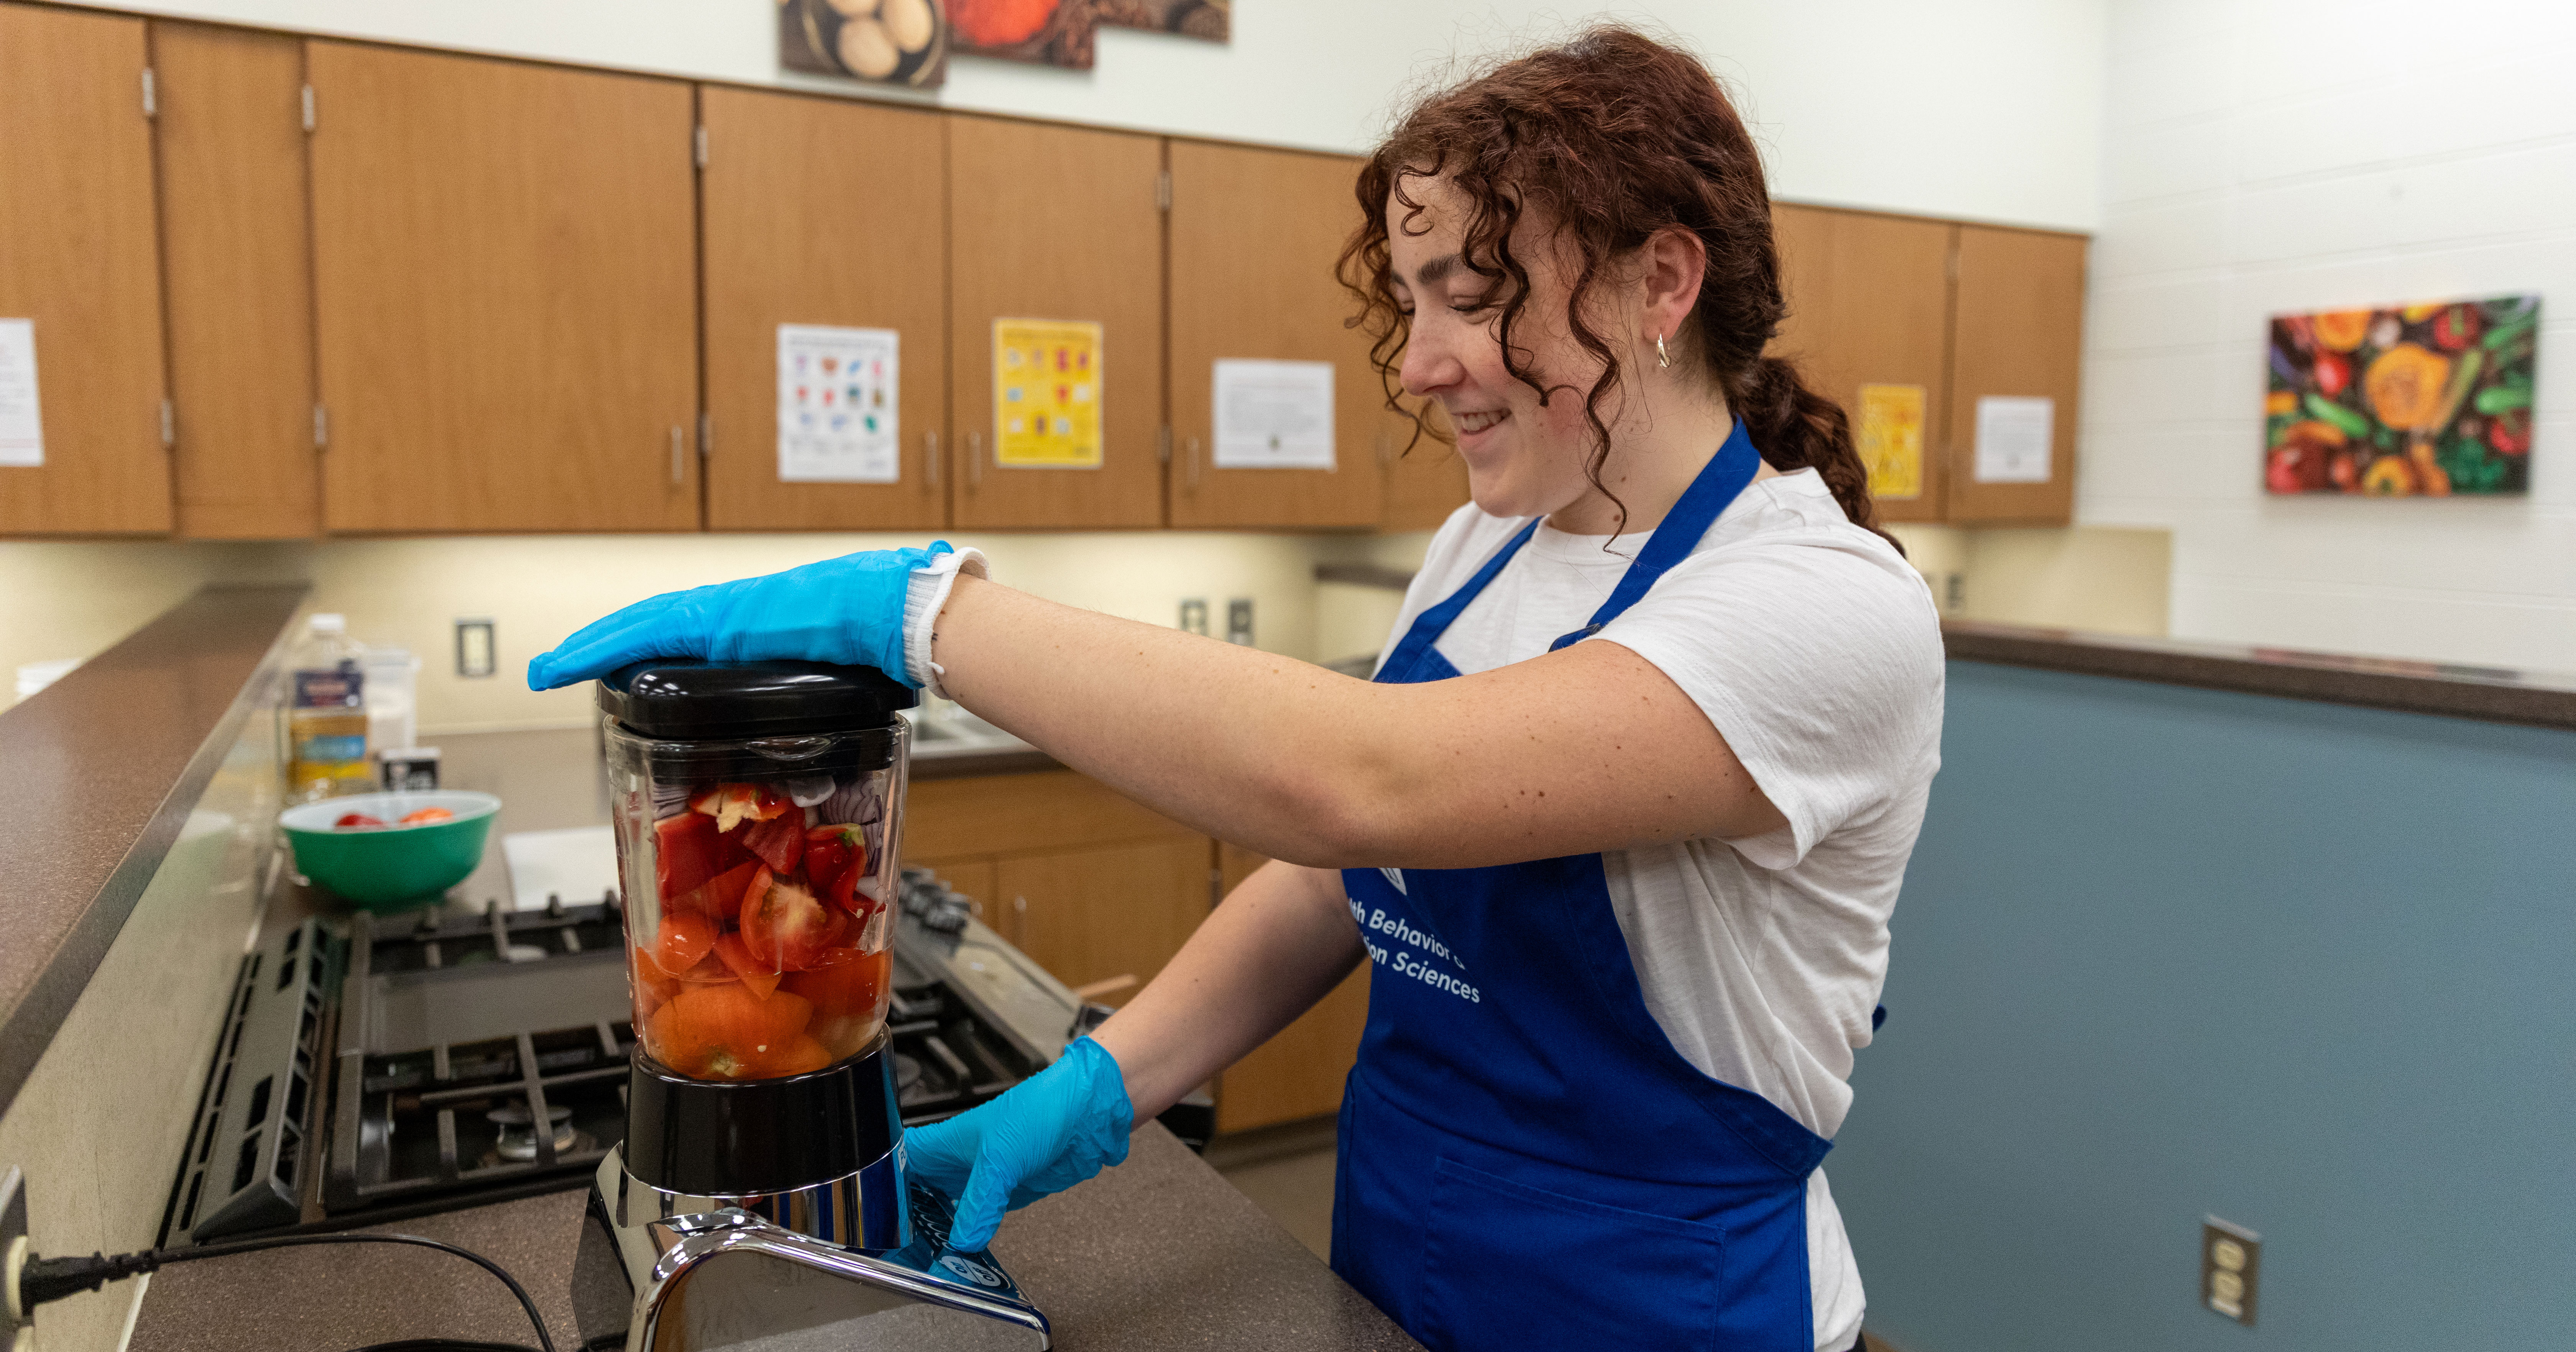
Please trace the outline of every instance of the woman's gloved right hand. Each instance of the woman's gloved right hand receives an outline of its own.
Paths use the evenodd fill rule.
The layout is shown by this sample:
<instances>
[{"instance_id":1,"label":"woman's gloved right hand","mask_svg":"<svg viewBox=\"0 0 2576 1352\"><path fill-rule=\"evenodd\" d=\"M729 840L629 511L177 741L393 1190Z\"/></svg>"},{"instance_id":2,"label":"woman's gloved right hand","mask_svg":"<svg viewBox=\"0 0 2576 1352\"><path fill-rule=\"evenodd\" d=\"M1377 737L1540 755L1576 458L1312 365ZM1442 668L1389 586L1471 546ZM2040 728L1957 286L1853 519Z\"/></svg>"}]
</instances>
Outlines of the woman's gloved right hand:
<instances>
[{"instance_id":1,"label":"woman's gloved right hand","mask_svg":"<svg viewBox=\"0 0 2576 1352\"><path fill-rule=\"evenodd\" d=\"M875 667L905 684L920 684L907 665L907 599L913 574L955 551L945 541L923 548L864 551L767 575L664 594L630 605L587 626L529 664L530 688L542 690L593 679L644 658L699 657L723 662L788 658ZM966 557L980 565L981 555L969 550Z\"/></svg>"},{"instance_id":2,"label":"woman's gloved right hand","mask_svg":"<svg viewBox=\"0 0 2576 1352\"><path fill-rule=\"evenodd\" d=\"M1072 1044L1055 1063L986 1103L944 1121L906 1131L903 1138L911 1173L958 1202L947 1245L956 1252L975 1253L987 1248L1005 1213L1084 1181L1127 1157L1134 1109L1115 1058L1088 1036Z\"/></svg>"}]
</instances>

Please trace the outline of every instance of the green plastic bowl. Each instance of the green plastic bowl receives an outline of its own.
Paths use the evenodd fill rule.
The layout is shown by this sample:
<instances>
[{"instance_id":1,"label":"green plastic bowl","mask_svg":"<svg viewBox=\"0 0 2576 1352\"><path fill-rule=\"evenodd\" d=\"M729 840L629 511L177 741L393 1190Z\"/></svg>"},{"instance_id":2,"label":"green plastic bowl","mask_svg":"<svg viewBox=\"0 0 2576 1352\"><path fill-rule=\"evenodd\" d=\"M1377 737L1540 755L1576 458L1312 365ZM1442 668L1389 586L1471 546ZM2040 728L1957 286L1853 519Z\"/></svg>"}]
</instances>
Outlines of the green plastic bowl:
<instances>
[{"instance_id":1,"label":"green plastic bowl","mask_svg":"<svg viewBox=\"0 0 2576 1352\"><path fill-rule=\"evenodd\" d=\"M286 809L278 818L291 846L298 871L314 883L368 911L394 911L429 904L473 873L481 860L489 829L501 800L488 794L460 789L370 793L331 798ZM335 829L332 824L346 813L361 813L390 823L424 807L442 807L454 814L453 820L410 826L391 825L381 829Z\"/></svg>"}]
</instances>

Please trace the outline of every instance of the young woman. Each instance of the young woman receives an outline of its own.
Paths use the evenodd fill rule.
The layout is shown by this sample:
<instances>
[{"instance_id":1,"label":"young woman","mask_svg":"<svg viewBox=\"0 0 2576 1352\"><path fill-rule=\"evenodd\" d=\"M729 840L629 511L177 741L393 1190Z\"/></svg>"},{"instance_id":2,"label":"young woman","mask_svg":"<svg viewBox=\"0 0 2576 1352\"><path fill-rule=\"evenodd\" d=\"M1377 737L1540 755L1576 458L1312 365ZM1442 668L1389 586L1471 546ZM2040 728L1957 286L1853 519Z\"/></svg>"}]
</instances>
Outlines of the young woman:
<instances>
[{"instance_id":1,"label":"young woman","mask_svg":"<svg viewBox=\"0 0 2576 1352\"><path fill-rule=\"evenodd\" d=\"M1819 1163L1849 1106L1852 1053L1870 1040L1892 909L1936 766L1944 667L1933 604L1895 545L1878 531L1844 415L1763 351L1784 311L1762 167L1740 119L1698 61L1630 31L1605 27L1432 96L1415 108L1359 176L1360 223L1343 259L1390 380L1446 412L1475 497L1436 534L1375 681L1054 604L987 580L973 551L880 551L646 601L596 623L532 665L532 685L564 685L648 656L804 657L901 671L1171 818L1269 855L1147 989L1052 1067L983 1108L907 1135L913 1164L961 1195L957 1245L980 1248L1003 1213L1124 1158L1129 1130L1286 1025L1363 960L1373 961L1369 1022L1342 1109L1333 1266L1429 1346L1685 1346L1843 1352L1858 1341L1862 1286Z\"/></svg>"}]
</instances>

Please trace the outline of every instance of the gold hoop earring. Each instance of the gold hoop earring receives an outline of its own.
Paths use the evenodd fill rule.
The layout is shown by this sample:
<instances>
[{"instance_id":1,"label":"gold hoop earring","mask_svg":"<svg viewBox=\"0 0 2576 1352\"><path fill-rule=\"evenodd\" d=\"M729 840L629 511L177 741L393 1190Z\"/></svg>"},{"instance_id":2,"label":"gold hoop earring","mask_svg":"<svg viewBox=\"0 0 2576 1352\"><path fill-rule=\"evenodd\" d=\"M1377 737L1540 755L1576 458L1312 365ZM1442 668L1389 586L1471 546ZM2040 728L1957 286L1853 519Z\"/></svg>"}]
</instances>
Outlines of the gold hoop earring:
<instances>
[{"instance_id":1,"label":"gold hoop earring","mask_svg":"<svg viewBox=\"0 0 2576 1352\"><path fill-rule=\"evenodd\" d=\"M1656 338L1656 348L1658 356L1658 369L1669 368L1669 356L1665 346L1663 336L1659 333Z\"/></svg>"}]
</instances>

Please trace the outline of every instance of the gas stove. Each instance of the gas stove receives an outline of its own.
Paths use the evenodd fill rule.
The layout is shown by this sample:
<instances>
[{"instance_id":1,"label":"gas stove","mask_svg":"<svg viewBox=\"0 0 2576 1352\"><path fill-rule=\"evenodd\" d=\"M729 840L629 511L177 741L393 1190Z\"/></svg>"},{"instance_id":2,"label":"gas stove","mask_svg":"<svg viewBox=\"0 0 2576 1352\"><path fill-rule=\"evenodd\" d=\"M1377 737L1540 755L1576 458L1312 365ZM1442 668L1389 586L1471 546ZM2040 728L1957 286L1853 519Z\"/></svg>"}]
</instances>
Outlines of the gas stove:
<instances>
[{"instance_id":1,"label":"gas stove","mask_svg":"<svg viewBox=\"0 0 2576 1352\"><path fill-rule=\"evenodd\" d=\"M270 936L245 960L163 1221L160 1244L364 1225L586 1184L623 1132L633 1032L623 967L621 919L613 892L594 903L515 912L489 906L478 918L435 909L414 920L357 913L338 925L314 917ZM972 905L925 870L906 870L895 931L890 1026L901 1118L908 1126L938 1120L989 1100L1050 1062L1099 1013L972 917Z\"/></svg>"}]
</instances>

